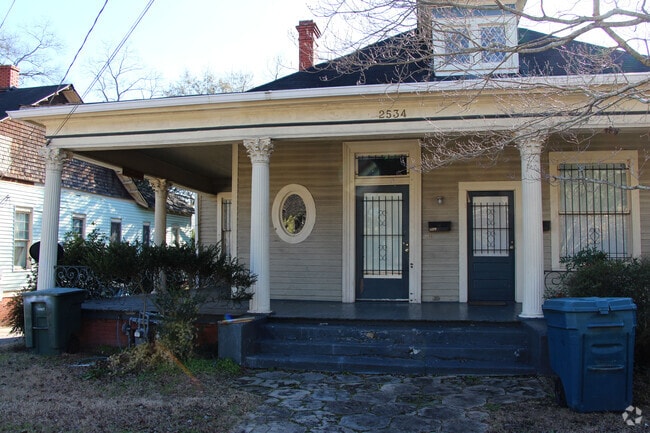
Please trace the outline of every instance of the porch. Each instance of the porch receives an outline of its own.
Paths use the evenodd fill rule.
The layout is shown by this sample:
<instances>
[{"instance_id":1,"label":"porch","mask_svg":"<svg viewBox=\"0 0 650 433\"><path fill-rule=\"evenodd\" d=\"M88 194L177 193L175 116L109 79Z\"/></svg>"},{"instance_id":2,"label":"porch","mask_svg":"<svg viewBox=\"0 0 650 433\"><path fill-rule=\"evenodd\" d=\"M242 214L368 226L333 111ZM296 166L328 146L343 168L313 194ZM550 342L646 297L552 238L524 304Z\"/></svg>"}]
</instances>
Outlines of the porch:
<instances>
[{"instance_id":1,"label":"porch","mask_svg":"<svg viewBox=\"0 0 650 433\"><path fill-rule=\"evenodd\" d=\"M348 303L313 301L271 300L272 313L268 315L249 315L243 305L225 305L221 303L208 303L201 310L201 316L197 326L200 344L249 368L275 368L373 373L438 374L530 374L548 371L545 343L545 325L543 320L520 320L521 304L489 305L473 305L452 302L415 304L403 302L364 302ZM149 297L134 296L114 299L86 301L82 306L83 316L82 343L105 344L117 337L119 346L129 344L128 337L120 334L125 325L145 312L155 314L155 306ZM227 322L225 317L254 317L248 322Z\"/></svg>"}]
</instances>

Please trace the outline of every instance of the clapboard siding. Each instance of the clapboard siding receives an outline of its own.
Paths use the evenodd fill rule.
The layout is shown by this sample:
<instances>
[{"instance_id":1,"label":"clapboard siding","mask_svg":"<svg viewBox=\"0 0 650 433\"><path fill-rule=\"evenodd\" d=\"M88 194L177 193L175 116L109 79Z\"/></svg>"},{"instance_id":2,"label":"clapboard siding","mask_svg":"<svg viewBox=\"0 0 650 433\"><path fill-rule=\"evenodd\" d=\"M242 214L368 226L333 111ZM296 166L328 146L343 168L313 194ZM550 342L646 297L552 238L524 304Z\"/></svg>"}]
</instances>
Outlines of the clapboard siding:
<instances>
[{"instance_id":1,"label":"clapboard siding","mask_svg":"<svg viewBox=\"0 0 650 433\"><path fill-rule=\"evenodd\" d=\"M319 143L307 146L296 144L277 144L271 157L270 172L270 204L281 187L291 183L298 183L308 188L314 197L317 210L317 218L313 233L304 243L294 245L286 244L275 235L270 220L271 294L273 299L341 300L341 254L342 226L341 143ZM459 233L467 227L459 227L458 211L464 204L459 202L459 182L519 182L521 178L521 163L519 153L515 148L510 148L500 154L497 160L488 159L460 162L422 174L422 302L459 301ZM239 186L239 227L240 257L245 263L249 256L251 163L240 145ZM645 150L649 139L622 135L616 136L597 135L581 145L581 150L592 151L619 149L639 150L639 180L642 185L650 186L650 171L645 166ZM550 142L542 155L542 180L543 220L550 221L550 183L547 179L549 151L575 151L576 147L556 140ZM642 254L650 251L650 191L641 191L640 209L642 226L641 235ZM551 231L543 232L545 270L551 270ZM452 221L451 232L429 233L428 221ZM438 205L436 196L444 196L444 204ZM521 211L521 203L515 203L517 213Z\"/></svg>"},{"instance_id":2,"label":"clapboard siding","mask_svg":"<svg viewBox=\"0 0 650 433\"><path fill-rule=\"evenodd\" d=\"M218 199L216 195L208 194L199 194L198 199L199 205L197 208L199 224L197 229L199 242L204 245L212 245L218 243L220 239L220 234L218 231Z\"/></svg>"},{"instance_id":3,"label":"clapboard siding","mask_svg":"<svg viewBox=\"0 0 650 433\"><path fill-rule=\"evenodd\" d=\"M4 201L0 206L0 258L0 295L4 293L17 290L24 286L29 275L30 270L14 269L13 265L14 235L14 220L16 208L32 209L32 239L40 238L41 217L42 213L43 186L0 181L0 199Z\"/></svg>"},{"instance_id":4,"label":"clapboard siding","mask_svg":"<svg viewBox=\"0 0 650 433\"><path fill-rule=\"evenodd\" d=\"M316 208L316 221L311 235L303 242L296 244L289 244L283 241L275 234L270 219L271 295L272 299L303 299L337 301L342 299L341 277L342 273L341 251L342 245L342 186L341 182L342 148L341 143L322 143L312 146L292 144L275 143L270 165L270 206L281 188L289 184L300 184L309 190L314 199ZM251 168L250 160L240 149L240 160L238 204L239 213L238 217L239 231L240 258L248 262L250 242L246 234L250 232L250 200Z\"/></svg>"},{"instance_id":5,"label":"clapboard siding","mask_svg":"<svg viewBox=\"0 0 650 433\"><path fill-rule=\"evenodd\" d=\"M142 227L145 222L150 223L152 240L155 228L153 211L141 207L131 200L114 198L91 194L64 188L61 193L61 202L59 218L59 242L63 241L72 228L72 217L76 214L86 215L86 234L96 228L107 237L110 233L111 218L120 218L122 223L122 240L130 242L142 241ZM13 221L16 207L31 209L33 214L32 227L32 242L39 240L42 221L43 186L23 184L11 182L0 182L1 197L9 197L0 207L0 221L7 222L0 225L0 288L3 293L14 291L24 286L29 271L13 269ZM167 214L166 238L168 243L172 242L171 228L176 225L181 229L181 242L188 242L192 235L190 217Z\"/></svg>"},{"instance_id":6,"label":"clapboard siding","mask_svg":"<svg viewBox=\"0 0 650 433\"><path fill-rule=\"evenodd\" d=\"M455 164L424 173L422 177L422 281L422 302L441 301L459 301L459 233L467 227L459 227L458 213L459 209L459 182L491 182L502 181L509 182L520 177L520 163L517 152L507 151L499 158L498 164L490 160L474 160ZM452 221L452 228L451 232L428 233L428 221ZM443 205L437 203L436 196L444 196Z\"/></svg>"}]
</instances>

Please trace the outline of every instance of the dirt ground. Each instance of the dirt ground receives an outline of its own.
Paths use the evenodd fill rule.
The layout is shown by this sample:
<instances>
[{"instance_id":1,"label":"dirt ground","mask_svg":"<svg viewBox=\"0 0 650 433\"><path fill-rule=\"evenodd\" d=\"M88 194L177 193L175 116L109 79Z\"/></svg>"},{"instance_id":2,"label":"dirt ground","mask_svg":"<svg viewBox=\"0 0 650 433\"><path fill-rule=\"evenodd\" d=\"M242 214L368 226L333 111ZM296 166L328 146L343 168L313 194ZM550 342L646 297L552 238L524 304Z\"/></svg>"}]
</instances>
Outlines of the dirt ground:
<instances>
[{"instance_id":1,"label":"dirt ground","mask_svg":"<svg viewBox=\"0 0 650 433\"><path fill-rule=\"evenodd\" d=\"M90 432L123 433L145 432L150 433L183 433L226 432L248 412L253 410L261 402L261 397L236 389L232 373L219 366L216 360L201 360L187 366L189 370L173 367L153 372L123 375L96 374L98 370L88 367L98 359L96 354L84 354L53 356L37 356L15 347L0 347L0 432L23 433L86 433ZM641 425L625 426L620 413L579 414L557 406L549 380L549 392L545 398L524 403L489 407L490 433L523 433L650 432L650 370L644 370L636 373L634 404L646 413Z\"/></svg>"},{"instance_id":2,"label":"dirt ground","mask_svg":"<svg viewBox=\"0 0 650 433\"><path fill-rule=\"evenodd\" d=\"M258 404L258 398L248 393L232 388L233 377L218 370L214 363L204 362L189 368L195 372L184 372L178 368L132 375L96 377L93 369L87 366L98 359L87 354L52 356L38 356L8 348L0 348L0 432L23 433L88 433L92 432L107 433L184 433L225 432L239 420L241 416Z\"/></svg>"}]
</instances>

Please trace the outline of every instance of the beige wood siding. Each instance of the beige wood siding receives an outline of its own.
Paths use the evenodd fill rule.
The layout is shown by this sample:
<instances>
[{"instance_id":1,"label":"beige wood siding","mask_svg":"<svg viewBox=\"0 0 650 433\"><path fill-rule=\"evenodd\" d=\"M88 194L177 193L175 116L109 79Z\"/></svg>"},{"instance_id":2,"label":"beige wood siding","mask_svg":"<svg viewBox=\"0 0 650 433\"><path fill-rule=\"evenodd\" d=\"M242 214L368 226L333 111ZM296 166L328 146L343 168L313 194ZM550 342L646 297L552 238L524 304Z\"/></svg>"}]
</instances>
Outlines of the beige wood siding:
<instances>
[{"instance_id":1,"label":"beige wood siding","mask_svg":"<svg viewBox=\"0 0 650 433\"><path fill-rule=\"evenodd\" d=\"M459 163L423 174L422 181L422 235L422 302L443 301L459 301L459 232L467 229L459 226L458 215L459 209L458 182L512 181L520 178L520 161L517 151L506 151L497 161L479 160ZM428 232L428 221L452 221L452 228L450 232ZM436 196L444 196L443 205L437 203Z\"/></svg>"},{"instance_id":2,"label":"beige wood siding","mask_svg":"<svg viewBox=\"0 0 650 433\"><path fill-rule=\"evenodd\" d=\"M279 190L288 184L298 184L307 188L313 197L316 208L316 221L311 235L302 243L290 244L282 241L275 233L269 217L270 235L271 299L303 299L333 301L341 301L342 264L341 259L342 237L342 186L341 181L342 143L320 143L311 145L275 143L270 162L270 203L271 207ZM245 151L241 145L239 151L238 226L239 257L246 263L249 259L251 163Z\"/></svg>"},{"instance_id":3,"label":"beige wood siding","mask_svg":"<svg viewBox=\"0 0 650 433\"><path fill-rule=\"evenodd\" d=\"M200 193L198 197L199 204L197 212L199 221L198 226L198 238L200 243L204 245L212 245L218 243L220 239L220 233L218 233L218 201L216 195Z\"/></svg>"}]
</instances>

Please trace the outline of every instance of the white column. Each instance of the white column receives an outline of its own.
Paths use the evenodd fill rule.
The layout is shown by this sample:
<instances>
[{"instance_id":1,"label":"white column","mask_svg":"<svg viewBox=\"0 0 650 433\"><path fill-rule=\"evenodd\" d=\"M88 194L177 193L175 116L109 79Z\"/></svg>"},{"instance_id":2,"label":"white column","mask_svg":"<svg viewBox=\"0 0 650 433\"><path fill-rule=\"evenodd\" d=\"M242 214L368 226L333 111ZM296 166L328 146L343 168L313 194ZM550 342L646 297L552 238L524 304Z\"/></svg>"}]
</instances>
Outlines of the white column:
<instances>
[{"instance_id":1,"label":"white column","mask_svg":"<svg viewBox=\"0 0 650 433\"><path fill-rule=\"evenodd\" d=\"M154 223L154 244L158 246L166 244L166 206L168 191L168 182L164 179L148 178L149 182L154 190L155 194Z\"/></svg>"},{"instance_id":2,"label":"white column","mask_svg":"<svg viewBox=\"0 0 650 433\"><path fill-rule=\"evenodd\" d=\"M521 158L522 194L523 244L517 247L523 248L523 298L521 318L539 318L543 317L542 307L544 290L544 270L542 212L541 164L540 159L542 145L545 138L534 134L528 135L522 135L517 140Z\"/></svg>"},{"instance_id":3,"label":"white column","mask_svg":"<svg viewBox=\"0 0 650 433\"><path fill-rule=\"evenodd\" d=\"M269 189L269 163L271 154L273 150L273 145L270 138L244 140L243 144L247 150L252 166L251 205L250 261L250 271L258 276L254 288L254 295L250 303L250 313L270 313L270 277L269 238L270 234Z\"/></svg>"},{"instance_id":4,"label":"white column","mask_svg":"<svg viewBox=\"0 0 650 433\"><path fill-rule=\"evenodd\" d=\"M45 159L45 178L43 208L41 232L37 286L38 290L51 288L55 286L55 268L57 264L59 219L61 191L61 176L64 162L71 157L71 153L54 148L43 147L39 150L39 154Z\"/></svg>"}]
</instances>

